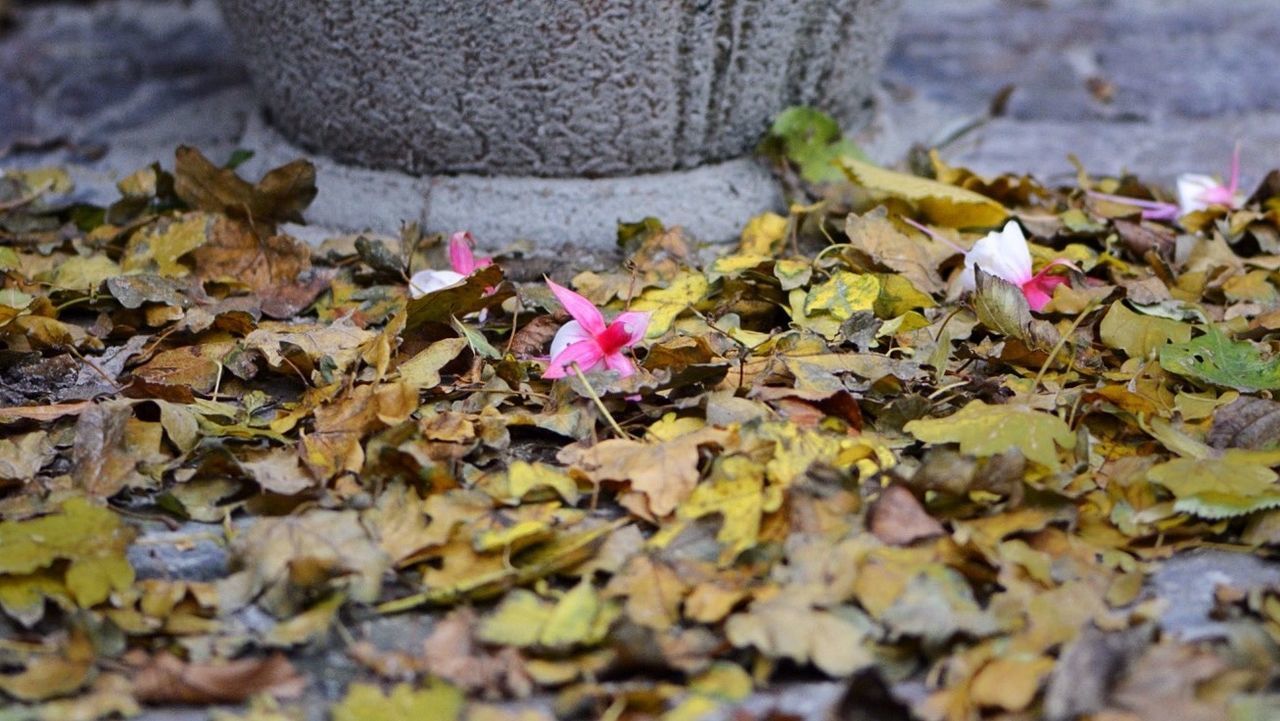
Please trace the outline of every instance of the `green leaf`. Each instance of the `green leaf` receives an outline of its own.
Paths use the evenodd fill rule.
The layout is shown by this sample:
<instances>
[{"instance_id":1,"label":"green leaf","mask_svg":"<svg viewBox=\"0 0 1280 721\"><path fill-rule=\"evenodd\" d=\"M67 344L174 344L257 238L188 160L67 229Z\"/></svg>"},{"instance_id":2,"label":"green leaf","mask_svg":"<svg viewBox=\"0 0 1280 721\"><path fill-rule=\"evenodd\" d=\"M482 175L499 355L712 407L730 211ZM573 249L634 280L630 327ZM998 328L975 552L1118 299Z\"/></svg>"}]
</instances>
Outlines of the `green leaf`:
<instances>
[{"instance_id":1,"label":"green leaf","mask_svg":"<svg viewBox=\"0 0 1280 721\"><path fill-rule=\"evenodd\" d=\"M976 456L994 456L1016 448L1028 459L1056 472L1061 469L1057 448L1070 449L1075 445L1075 435L1067 424L1056 416L1020 404L990 405L975 399L958 412L946 418L917 420L906 424L903 429L924 443L959 443L961 452Z\"/></svg>"},{"instance_id":2,"label":"green leaf","mask_svg":"<svg viewBox=\"0 0 1280 721\"><path fill-rule=\"evenodd\" d=\"M842 157L839 162L842 169L852 182L873 191L899 198L916 206L929 222L950 228L987 228L997 226L1009 216L1008 210L995 201L975 192L922 177L889 170L848 157Z\"/></svg>"},{"instance_id":3,"label":"green leaf","mask_svg":"<svg viewBox=\"0 0 1280 721\"><path fill-rule=\"evenodd\" d=\"M1160 365L1167 371L1193 379L1245 392L1280 389L1280 358L1266 357L1252 343L1245 341L1233 341L1211 324L1205 334L1187 342L1161 347L1159 354Z\"/></svg>"},{"instance_id":4,"label":"green leaf","mask_svg":"<svg viewBox=\"0 0 1280 721\"><path fill-rule=\"evenodd\" d=\"M456 318L450 318L450 324L453 329L459 332L469 345L473 353L480 357L494 359L501 358L501 353L493 347L481 331L463 323Z\"/></svg>"},{"instance_id":5,"label":"green leaf","mask_svg":"<svg viewBox=\"0 0 1280 721\"><path fill-rule=\"evenodd\" d=\"M785 110L777 116L767 135L766 149L779 149L785 158L798 166L802 178L809 183L837 182L842 179L841 171L834 165L834 161L841 156L849 156L866 161L866 156L855 144L844 138L838 123L833 117L812 107L795 106Z\"/></svg>"}]
</instances>

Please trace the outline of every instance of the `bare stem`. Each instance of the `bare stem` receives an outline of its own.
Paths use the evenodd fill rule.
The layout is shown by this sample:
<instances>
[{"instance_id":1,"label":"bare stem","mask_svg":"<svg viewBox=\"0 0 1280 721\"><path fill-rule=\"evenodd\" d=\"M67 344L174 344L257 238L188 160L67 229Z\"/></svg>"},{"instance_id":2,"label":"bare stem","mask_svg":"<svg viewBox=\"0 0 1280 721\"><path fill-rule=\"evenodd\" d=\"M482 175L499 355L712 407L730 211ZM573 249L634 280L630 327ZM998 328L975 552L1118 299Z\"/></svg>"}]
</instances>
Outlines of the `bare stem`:
<instances>
[{"instance_id":1,"label":"bare stem","mask_svg":"<svg viewBox=\"0 0 1280 721\"><path fill-rule=\"evenodd\" d=\"M606 419L613 431L621 438L630 438L630 435L623 430L613 417L583 372L578 363L574 362L571 366L575 373L586 389L589 396Z\"/></svg>"}]
</instances>

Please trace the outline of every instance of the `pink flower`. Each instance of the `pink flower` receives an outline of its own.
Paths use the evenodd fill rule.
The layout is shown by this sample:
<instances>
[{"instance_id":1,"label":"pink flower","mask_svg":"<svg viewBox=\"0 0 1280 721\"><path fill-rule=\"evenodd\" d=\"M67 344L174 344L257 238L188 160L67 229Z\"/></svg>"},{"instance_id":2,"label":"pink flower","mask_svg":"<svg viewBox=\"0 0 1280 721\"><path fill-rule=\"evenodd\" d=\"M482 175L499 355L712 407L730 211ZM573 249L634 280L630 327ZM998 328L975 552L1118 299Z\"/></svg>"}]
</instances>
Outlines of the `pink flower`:
<instances>
[{"instance_id":1,"label":"pink flower","mask_svg":"<svg viewBox=\"0 0 1280 721\"><path fill-rule=\"evenodd\" d=\"M460 282L480 268L490 265L492 260L486 257L477 259L472 249L475 240L469 232L459 231L452 235L449 242L449 253L452 270L440 270L428 269L415 272L408 283L411 298L419 298L433 292Z\"/></svg>"},{"instance_id":2,"label":"pink flower","mask_svg":"<svg viewBox=\"0 0 1280 721\"><path fill-rule=\"evenodd\" d=\"M1233 153L1228 184L1224 185L1215 178L1199 174L1183 174L1178 177L1177 182L1180 210L1185 214L1206 209L1212 206L1222 206L1229 209L1236 209L1244 205L1245 197L1239 192L1240 160L1240 148L1238 144Z\"/></svg>"},{"instance_id":3,"label":"pink flower","mask_svg":"<svg viewBox=\"0 0 1280 721\"><path fill-rule=\"evenodd\" d=\"M552 342L550 364L542 376L547 379L564 378L576 363L583 372L611 370L626 378L636 373L635 363L622 351L637 344L644 338L649 322L649 314L642 312L625 312L618 315L612 323L606 324L602 313L586 298L547 279L550 289L573 319L560 328Z\"/></svg>"},{"instance_id":4,"label":"pink flower","mask_svg":"<svg viewBox=\"0 0 1280 721\"><path fill-rule=\"evenodd\" d=\"M1054 288L1069 281L1064 276L1048 275L1053 266L1062 265L1073 267L1069 261L1059 259L1051 262L1038 273L1033 273L1031 255L1023 233L1016 222L1010 220L1002 231L989 233L965 252L964 267L959 282L961 289L971 291L976 289L976 268L980 267L984 272L998 277L1020 288L1027 300L1032 310L1039 311L1051 300Z\"/></svg>"}]
</instances>

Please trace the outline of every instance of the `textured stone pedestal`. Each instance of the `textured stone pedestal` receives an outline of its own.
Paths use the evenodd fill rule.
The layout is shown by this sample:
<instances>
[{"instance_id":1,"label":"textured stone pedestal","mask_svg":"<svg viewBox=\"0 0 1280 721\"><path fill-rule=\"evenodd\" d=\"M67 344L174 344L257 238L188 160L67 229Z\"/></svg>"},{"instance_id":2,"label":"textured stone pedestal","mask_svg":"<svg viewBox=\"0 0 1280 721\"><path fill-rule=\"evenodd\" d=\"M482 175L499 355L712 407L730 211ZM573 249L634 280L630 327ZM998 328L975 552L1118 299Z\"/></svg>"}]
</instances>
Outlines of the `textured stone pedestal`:
<instances>
[{"instance_id":1,"label":"textured stone pedestal","mask_svg":"<svg viewBox=\"0 0 1280 721\"><path fill-rule=\"evenodd\" d=\"M273 150L262 159L273 162L294 154L290 143L345 164L324 163L313 221L346 228L370 225L383 216L417 221L430 231L470 230L483 240L527 240L534 255L557 256L567 249L599 253L612 248L618 222L654 216L707 242L733 239L750 216L781 206L781 196L771 177L749 156L773 117L791 104L815 105L833 113L848 126L866 122L871 94L889 44L900 0L221 0L221 7L271 121L251 124L246 145ZM362 167L408 175L371 174ZM346 191L328 192L327 183Z\"/></svg>"}]
</instances>

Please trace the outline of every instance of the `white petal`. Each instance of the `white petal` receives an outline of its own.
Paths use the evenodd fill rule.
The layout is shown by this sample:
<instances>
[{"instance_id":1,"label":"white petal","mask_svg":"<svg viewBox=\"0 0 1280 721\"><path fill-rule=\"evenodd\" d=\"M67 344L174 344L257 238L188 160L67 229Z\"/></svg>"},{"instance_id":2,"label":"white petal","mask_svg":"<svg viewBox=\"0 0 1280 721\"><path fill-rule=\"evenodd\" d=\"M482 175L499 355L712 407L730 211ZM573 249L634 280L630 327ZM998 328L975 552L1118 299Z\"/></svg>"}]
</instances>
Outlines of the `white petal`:
<instances>
[{"instance_id":1,"label":"white petal","mask_svg":"<svg viewBox=\"0 0 1280 721\"><path fill-rule=\"evenodd\" d=\"M409 282L409 290L411 298L418 298L441 289L455 284L464 280L465 276L455 272L446 270L428 270L415 272Z\"/></svg>"},{"instance_id":2,"label":"white petal","mask_svg":"<svg viewBox=\"0 0 1280 721\"><path fill-rule=\"evenodd\" d=\"M1019 286L1032 278L1032 261L1025 237L1016 222L1010 220L1000 232L991 232L977 242L965 255L965 266L960 279L961 290L974 290L976 286L974 267L981 267L985 273L994 275Z\"/></svg>"},{"instance_id":3,"label":"white petal","mask_svg":"<svg viewBox=\"0 0 1280 721\"><path fill-rule=\"evenodd\" d=\"M1199 174L1182 174L1177 179L1178 204L1183 215L1210 207L1208 203L1201 199L1205 192L1221 184L1212 177Z\"/></svg>"},{"instance_id":4,"label":"white petal","mask_svg":"<svg viewBox=\"0 0 1280 721\"><path fill-rule=\"evenodd\" d=\"M591 334L587 331L575 320L571 320L563 325L558 331L552 341L550 352L550 357L554 360L567 346L592 338Z\"/></svg>"}]
</instances>

